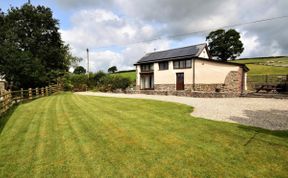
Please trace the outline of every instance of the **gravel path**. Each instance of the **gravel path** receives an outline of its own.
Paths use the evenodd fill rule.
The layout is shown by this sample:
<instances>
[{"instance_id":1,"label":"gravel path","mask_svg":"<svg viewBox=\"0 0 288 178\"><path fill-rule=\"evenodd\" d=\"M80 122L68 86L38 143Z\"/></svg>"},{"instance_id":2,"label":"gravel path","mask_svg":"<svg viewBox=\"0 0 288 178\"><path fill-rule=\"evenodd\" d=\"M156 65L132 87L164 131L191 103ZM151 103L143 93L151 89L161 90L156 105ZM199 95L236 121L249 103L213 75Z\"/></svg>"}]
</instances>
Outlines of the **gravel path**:
<instances>
[{"instance_id":1,"label":"gravel path","mask_svg":"<svg viewBox=\"0 0 288 178\"><path fill-rule=\"evenodd\" d=\"M77 94L83 95L100 96L110 97L129 98L134 98L149 99L165 101L176 102L189 105L194 107L193 116L200 117L213 120L230 122L239 123L245 125L254 126L268 129L273 130L288 130L288 100L284 99L256 98L193 98L189 97L169 96L148 95L138 94L118 94L110 93L88 92L78 92Z\"/></svg>"}]
</instances>

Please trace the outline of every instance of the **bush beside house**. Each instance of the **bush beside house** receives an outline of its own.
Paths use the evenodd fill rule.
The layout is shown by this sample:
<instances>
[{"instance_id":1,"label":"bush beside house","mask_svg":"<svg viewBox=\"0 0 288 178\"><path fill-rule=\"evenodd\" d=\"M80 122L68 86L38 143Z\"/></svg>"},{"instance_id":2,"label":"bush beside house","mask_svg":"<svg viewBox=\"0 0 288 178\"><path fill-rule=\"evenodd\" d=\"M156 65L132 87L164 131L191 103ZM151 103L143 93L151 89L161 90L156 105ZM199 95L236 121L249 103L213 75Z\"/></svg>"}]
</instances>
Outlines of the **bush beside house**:
<instances>
[{"instance_id":1,"label":"bush beside house","mask_svg":"<svg viewBox=\"0 0 288 178\"><path fill-rule=\"evenodd\" d=\"M84 74L77 74L67 73L63 78L63 86L65 91L85 91L88 89L90 89L103 92L113 92L117 90L119 90L123 91L133 84L133 82L127 77L119 76L115 75L107 74L101 71L98 72L89 74L89 76Z\"/></svg>"}]
</instances>

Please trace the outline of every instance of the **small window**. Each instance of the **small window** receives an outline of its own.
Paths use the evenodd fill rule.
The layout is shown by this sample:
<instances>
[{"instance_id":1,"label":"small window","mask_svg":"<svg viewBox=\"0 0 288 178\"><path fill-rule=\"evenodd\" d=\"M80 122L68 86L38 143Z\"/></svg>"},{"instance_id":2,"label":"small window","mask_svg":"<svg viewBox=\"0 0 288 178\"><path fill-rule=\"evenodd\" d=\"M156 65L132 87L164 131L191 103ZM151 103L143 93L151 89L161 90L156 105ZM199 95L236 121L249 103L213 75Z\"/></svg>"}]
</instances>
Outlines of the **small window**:
<instances>
[{"instance_id":1,"label":"small window","mask_svg":"<svg viewBox=\"0 0 288 178\"><path fill-rule=\"evenodd\" d=\"M180 60L182 61L178 61L180 62L180 66L178 66L182 69L185 68L185 61L184 60Z\"/></svg>"},{"instance_id":2,"label":"small window","mask_svg":"<svg viewBox=\"0 0 288 178\"><path fill-rule=\"evenodd\" d=\"M169 69L168 62L160 62L159 65L159 70L168 70Z\"/></svg>"},{"instance_id":3,"label":"small window","mask_svg":"<svg viewBox=\"0 0 288 178\"><path fill-rule=\"evenodd\" d=\"M181 60L177 61L174 61L173 64L174 69L180 69L191 68L192 66L192 60Z\"/></svg>"},{"instance_id":4,"label":"small window","mask_svg":"<svg viewBox=\"0 0 288 178\"><path fill-rule=\"evenodd\" d=\"M174 69L179 69L180 68L179 65L179 61L174 61L173 63Z\"/></svg>"},{"instance_id":5,"label":"small window","mask_svg":"<svg viewBox=\"0 0 288 178\"><path fill-rule=\"evenodd\" d=\"M186 60L186 68L191 68L192 66L192 60Z\"/></svg>"},{"instance_id":6,"label":"small window","mask_svg":"<svg viewBox=\"0 0 288 178\"><path fill-rule=\"evenodd\" d=\"M154 70L153 65L154 64L143 64L145 65L141 65L141 72L150 72Z\"/></svg>"}]
</instances>

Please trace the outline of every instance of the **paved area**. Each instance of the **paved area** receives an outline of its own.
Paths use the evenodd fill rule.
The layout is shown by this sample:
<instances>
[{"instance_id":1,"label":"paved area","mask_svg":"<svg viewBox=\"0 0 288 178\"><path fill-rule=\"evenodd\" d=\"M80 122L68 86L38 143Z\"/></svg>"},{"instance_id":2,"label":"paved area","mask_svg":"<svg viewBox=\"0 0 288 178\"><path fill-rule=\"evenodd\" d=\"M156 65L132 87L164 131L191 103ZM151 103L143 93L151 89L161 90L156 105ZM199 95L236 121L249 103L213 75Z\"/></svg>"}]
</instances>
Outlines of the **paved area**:
<instances>
[{"instance_id":1,"label":"paved area","mask_svg":"<svg viewBox=\"0 0 288 178\"><path fill-rule=\"evenodd\" d=\"M100 96L110 97L129 98L133 98L150 99L164 101L175 102L189 105L194 107L194 110L191 114L194 116L213 120L230 122L239 123L245 125L254 126L268 129L273 130L288 130L288 99L257 98L193 98L189 97L169 96L148 95L138 94L117 94L111 93L89 92L78 92L77 94L83 95Z\"/></svg>"}]
</instances>

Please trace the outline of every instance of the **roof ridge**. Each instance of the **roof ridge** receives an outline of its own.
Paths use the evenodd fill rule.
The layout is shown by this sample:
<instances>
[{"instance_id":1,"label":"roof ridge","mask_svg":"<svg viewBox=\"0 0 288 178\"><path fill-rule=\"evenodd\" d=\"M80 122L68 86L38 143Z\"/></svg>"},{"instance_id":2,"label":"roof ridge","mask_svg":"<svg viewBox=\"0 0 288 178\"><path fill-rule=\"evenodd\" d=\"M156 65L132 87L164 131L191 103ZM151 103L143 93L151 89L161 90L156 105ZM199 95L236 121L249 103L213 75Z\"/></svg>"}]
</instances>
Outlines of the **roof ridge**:
<instances>
[{"instance_id":1,"label":"roof ridge","mask_svg":"<svg viewBox=\"0 0 288 178\"><path fill-rule=\"evenodd\" d=\"M199 44L193 45L182 47L176 48L165 50L152 52L146 53L146 55L150 54L163 52L176 50L181 49L188 48L196 46L205 45L203 44L207 45L207 43L203 43Z\"/></svg>"}]
</instances>

